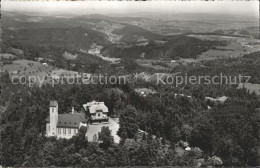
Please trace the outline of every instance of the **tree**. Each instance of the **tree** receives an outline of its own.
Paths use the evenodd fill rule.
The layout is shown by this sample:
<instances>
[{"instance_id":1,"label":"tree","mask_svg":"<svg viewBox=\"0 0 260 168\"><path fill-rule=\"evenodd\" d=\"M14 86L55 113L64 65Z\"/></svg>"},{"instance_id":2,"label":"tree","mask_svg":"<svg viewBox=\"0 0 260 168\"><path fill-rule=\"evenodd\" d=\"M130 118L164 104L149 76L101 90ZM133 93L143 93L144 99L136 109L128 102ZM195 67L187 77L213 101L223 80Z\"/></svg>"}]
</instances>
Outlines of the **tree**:
<instances>
[{"instance_id":1,"label":"tree","mask_svg":"<svg viewBox=\"0 0 260 168\"><path fill-rule=\"evenodd\" d=\"M192 129L194 129L190 126L186 124L182 126L181 131L182 136L185 140L187 142L191 135Z\"/></svg>"},{"instance_id":2,"label":"tree","mask_svg":"<svg viewBox=\"0 0 260 168\"><path fill-rule=\"evenodd\" d=\"M90 65L90 72L92 73L96 73L97 69L98 71L99 65L97 63L93 63L91 64Z\"/></svg>"},{"instance_id":3,"label":"tree","mask_svg":"<svg viewBox=\"0 0 260 168\"><path fill-rule=\"evenodd\" d=\"M110 147L113 143L113 136L111 134L111 130L109 130L109 127L102 126L104 127L101 128L101 132L98 133L98 140L101 141L102 141L101 147L105 148L106 149Z\"/></svg>"},{"instance_id":4,"label":"tree","mask_svg":"<svg viewBox=\"0 0 260 168\"><path fill-rule=\"evenodd\" d=\"M47 165L55 165L56 162L55 157L55 151L56 153L54 143L50 141L48 141L43 145L43 149L45 161L46 166Z\"/></svg>"},{"instance_id":5,"label":"tree","mask_svg":"<svg viewBox=\"0 0 260 168\"><path fill-rule=\"evenodd\" d=\"M163 126L163 119L159 112L160 111L154 110L156 111L153 111L149 119L150 126L152 130L153 133L157 136L161 136L161 134Z\"/></svg>"},{"instance_id":6,"label":"tree","mask_svg":"<svg viewBox=\"0 0 260 168\"><path fill-rule=\"evenodd\" d=\"M125 61L126 63L125 67L126 71L131 73L135 71L139 66L134 60L135 59L129 59Z\"/></svg>"},{"instance_id":7,"label":"tree","mask_svg":"<svg viewBox=\"0 0 260 168\"><path fill-rule=\"evenodd\" d=\"M197 88L193 90L192 95L194 97L198 99L203 100L205 99L205 96L203 92L203 88Z\"/></svg>"},{"instance_id":8,"label":"tree","mask_svg":"<svg viewBox=\"0 0 260 168\"><path fill-rule=\"evenodd\" d=\"M123 132L126 132L127 134L127 138L134 138L134 137L138 130L138 125L136 119L136 109L130 105L127 105L123 110L121 114L120 113L119 124L119 129L117 134L121 137L124 137Z\"/></svg>"},{"instance_id":9,"label":"tree","mask_svg":"<svg viewBox=\"0 0 260 168\"><path fill-rule=\"evenodd\" d=\"M2 132L1 137L2 135L1 140L2 148L1 153L2 151L1 158L2 165L7 167L10 166L20 166L24 159L22 142L21 140L21 136L19 132L15 126L9 126Z\"/></svg>"},{"instance_id":10,"label":"tree","mask_svg":"<svg viewBox=\"0 0 260 168\"><path fill-rule=\"evenodd\" d=\"M191 134L191 144L192 146L196 146L200 148L204 151L209 153L212 152L213 146L213 142L215 130L214 125L209 122L207 118L201 118L201 121L197 123L195 127L192 131Z\"/></svg>"},{"instance_id":11,"label":"tree","mask_svg":"<svg viewBox=\"0 0 260 168\"><path fill-rule=\"evenodd\" d=\"M11 83L10 76L9 77L9 73L6 69L1 75L0 77L1 83Z\"/></svg>"},{"instance_id":12,"label":"tree","mask_svg":"<svg viewBox=\"0 0 260 168\"><path fill-rule=\"evenodd\" d=\"M76 151L78 151L83 148L86 148L88 145L88 141L86 137L84 136L86 135L81 133L75 136L73 136L72 141L74 144Z\"/></svg>"}]
</instances>

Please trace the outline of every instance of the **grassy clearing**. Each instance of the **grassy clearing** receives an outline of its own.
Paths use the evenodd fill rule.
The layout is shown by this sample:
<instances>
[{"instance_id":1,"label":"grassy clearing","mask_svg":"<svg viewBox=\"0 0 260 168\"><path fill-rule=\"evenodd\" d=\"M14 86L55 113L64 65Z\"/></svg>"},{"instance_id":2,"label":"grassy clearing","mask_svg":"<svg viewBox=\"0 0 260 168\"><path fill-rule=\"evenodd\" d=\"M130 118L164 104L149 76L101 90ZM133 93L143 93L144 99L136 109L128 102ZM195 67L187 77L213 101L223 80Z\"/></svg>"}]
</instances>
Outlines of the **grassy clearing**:
<instances>
[{"instance_id":1,"label":"grassy clearing","mask_svg":"<svg viewBox=\"0 0 260 168\"><path fill-rule=\"evenodd\" d=\"M258 40L250 38L240 37L221 36L215 35L188 35L190 36L204 40L218 40L227 41L228 43L228 45L227 46L215 47L215 49L211 49L207 51L202 53L198 58L200 60L204 60L220 58L231 57L241 57L245 54L248 54L260 50L260 48L258 44L257 46ZM251 44L253 40L253 42L255 43Z\"/></svg>"},{"instance_id":2,"label":"grassy clearing","mask_svg":"<svg viewBox=\"0 0 260 168\"><path fill-rule=\"evenodd\" d=\"M27 60L16 60L11 64L6 64L0 69L3 71L7 70L9 73L11 78L15 76L19 78L24 77L27 79L30 77L28 76L32 76L36 77L36 84L40 84L40 80L43 80L43 83L51 83L51 79L54 78L56 78L62 76L66 77L71 76L75 76L79 73L78 72L61 69L58 69L51 66L46 65L48 66L42 64L38 62Z\"/></svg>"},{"instance_id":3,"label":"grassy clearing","mask_svg":"<svg viewBox=\"0 0 260 168\"><path fill-rule=\"evenodd\" d=\"M164 61L153 59L136 59L136 62L140 65L144 67L151 68L152 68L156 70L170 70L170 69L175 67L179 65L180 64L176 62ZM156 63L161 63L165 65L166 66L163 66ZM155 64L157 65L152 65Z\"/></svg>"}]
</instances>

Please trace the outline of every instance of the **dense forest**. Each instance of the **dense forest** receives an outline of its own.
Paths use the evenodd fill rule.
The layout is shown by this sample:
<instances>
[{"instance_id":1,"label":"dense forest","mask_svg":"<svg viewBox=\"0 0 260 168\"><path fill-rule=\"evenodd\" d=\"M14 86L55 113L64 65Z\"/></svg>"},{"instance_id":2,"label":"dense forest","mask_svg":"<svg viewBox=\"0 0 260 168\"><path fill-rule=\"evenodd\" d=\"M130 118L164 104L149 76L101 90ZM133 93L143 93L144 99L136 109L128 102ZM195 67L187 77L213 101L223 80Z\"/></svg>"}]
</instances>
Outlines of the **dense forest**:
<instances>
[{"instance_id":1,"label":"dense forest","mask_svg":"<svg viewBox=\"0 0 260 168\"><path fill-rule=\"evenodd\" d=\"M149 40L162 40L167 38L169 37L158 34L153 33L140 27L132 25L127 24L126 23L122 29L117 29L112 32L119 35L123 35L123 39L122 37L121 41L126 43L128 44L135 43L137 39L137 37L142 37Z\"/></svg>"},{"instance_id":2,"label":"dense forest","mask_svg":"<svg viewBox=\"0 0 260 168\"><path fill-rule=\"evenodd\" d=\"M211 157L215 156L221 158L224 166L256 166L260 164L259 155L259 129L260 125L259 114L259 98L254 94L250 94L244 89L237 90L235 87L227 89L222 85L222 91L224 95L228 95L229 99L223 103L216 103L205 100L205 94L210 91L210 87L206 90L194 86L191 90L192 98L173 95L181 91L177 88L171 89L167 86L157 86L158 93L147 97L143 97L134 92L133 84L129 83L124 85L58 85L54 87L47 85L40 88L36 87L30 88L24 85L15 85L11 83L7 72L1 76L2 86L1 105L7 108L1 115L1 162L3 166L24 166L28 167L51 166L67 166L94 167L117 166L196 166L199 162L205 166L216 166L221 164ZM121 138L120 144L115 144L107 127L103 127L98 137L103 143L89 142L82 133L69 140L49 138L45 137L45 120L49 112L48 107L49 101L56 99L59 103L59 113L68 113L73 105L77 111L81 110L82 104L94 100L104 101L109 109L110 116L118 116L120 126L118 134ZM185 143L189 144L192 150L185 150ZM146 87L154 85L145 83ZM145 131L141 134L137 129ZM211 91L216 90L213 86ZM213 107L208 110L208 106Z\"/></svg>"},{"instance_id":3,"label":"dense forest","mask_svg":"<svg viewBox=\"0 0 260 168\"><path fill-rule=\"evenodd\" d=\"M63 47L69 49L83 49L87 48L91 46L93 42L97 43L101 45L106 45L111 43L106 39L106 36L104 34L89 28L78 26L79 27L67 28L50 28L28 29L24 29L13 31L8 29L4 29L2 40L6 42L11 43L11 45L18 45L20 49L28 48L26 46L43 47L48 48L48 46ZM15 40L12 39L15 38Z\"/></svg>"}]
</instances>

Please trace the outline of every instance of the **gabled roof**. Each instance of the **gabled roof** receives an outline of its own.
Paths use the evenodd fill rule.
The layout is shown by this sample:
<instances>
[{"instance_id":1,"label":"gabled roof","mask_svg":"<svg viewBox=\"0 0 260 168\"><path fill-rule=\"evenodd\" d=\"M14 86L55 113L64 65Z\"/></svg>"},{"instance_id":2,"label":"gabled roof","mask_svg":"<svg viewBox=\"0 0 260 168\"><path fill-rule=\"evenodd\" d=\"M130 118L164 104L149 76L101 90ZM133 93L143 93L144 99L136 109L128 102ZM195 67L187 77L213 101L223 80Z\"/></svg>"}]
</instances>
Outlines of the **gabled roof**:
<instances>
[{"instance_id":1,"label":"gabled roof","mask_svg":"<svg viewBox=\"0 0 260 168\"><path fill-rule=\"evenodd\" d=\"M57 127L75 128L79 128L80 123L83 122L87 122L87 120L84 115L85 114L79 113L75 113L73 114L58 114L58 120ZM45 120L48 122L50 121L50 117L49 117Z\"/></svg>"},{"instance_id":2,"label":"gabled roof","mask_svg":"<svg viewBox=\"0 0 260 168\"><path fill-rule=\"evenodd\" d=\"M89 102L86 104L88 107L98 103L98 102L94 100L91 102Z\"/></svg>"},{"instance_id":3,"label":"gabled roof","mask_svg":"<svg viewBox=\"0 0 260 168\"><path fill-rule=\"evenodd\" d=\"M91 106L90 105L89 110L91 114L96 113L96 111L101 111L102 109L102 112L107 113L108 112L108 108L104 105L106 104L95 104Z\"/></svg>"},{"instance_id":4,"label":"gabled roof","mask_svg":"<svg viewBox=\"0 0 260 168\"><path fill-rule=\"evenodd\" d=\"M91 113L96 113L96 111L101 111L105 113L109 112L108 111L108 109L105 105L104 102L96 102L95 100L91 102L87 102L89 103L83 105L83 106L86 111L88 107L90 113L93 114Z\"/></svg>"},{"instance_id":5,"label":"gabled roof","mask_svg":"<svg viewBox=\"0 0 260 168\"><path fill-rule=\"evenodd\" d=\"M57 107L58 105L57 101L50 101L50 107Z\"/></svg>"},{"instance_id":6,"label":"gabled roof","mask_svg":"<svg viewBox=\"0 0 260 168\"><path fill-rule=\"evenodd\" d=\"M84 109L87 110L87 107L89 107L97 103L94 99L92 102L88 102L87 104L83 104Z\"/></svg>"},{"instance_id":7,"label":"gabled roof","mask_svg":"<svg viewBox=\"0 0 260 168\"><path fill-rule=\"evenodd\" d=\"M85 114L78 113L74 113L76 114L59 114L58 116L58 120L57 127L66 127L79 128L80 122L87 122L87 120L84 115Z\"/></svg>"}]
</instances>

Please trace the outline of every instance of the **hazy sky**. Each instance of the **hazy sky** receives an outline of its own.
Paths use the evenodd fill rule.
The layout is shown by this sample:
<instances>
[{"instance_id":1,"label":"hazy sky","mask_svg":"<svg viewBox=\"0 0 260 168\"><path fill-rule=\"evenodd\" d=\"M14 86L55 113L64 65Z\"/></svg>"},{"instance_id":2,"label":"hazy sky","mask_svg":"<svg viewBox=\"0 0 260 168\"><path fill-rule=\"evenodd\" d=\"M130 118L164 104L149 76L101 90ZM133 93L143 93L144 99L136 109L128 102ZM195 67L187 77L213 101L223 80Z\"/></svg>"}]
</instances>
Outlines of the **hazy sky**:
<instances>
[{"instance_id":1,"label":"hazy sky","mask_svg":"<svg viewBox=\"0 0 260 168\"><path fill-rule=\"evenodd\" d=\"M250 15L259 16L259 3L257 0L253 1L215 1L211 2L207 1L147 1L138 1L140 2L132 1L125 1L121 2L117 1L79 1L75 2L61 1L43 1L39 2L35 1L8 1L4 0L2 3L2 10L23 11L43 12L47 13L58 12L86 14L87 13L109 13L113 14L118 13L141 12L156 12L179 13L187 12L192 13L222 13L246 15Z\"/></svg>"}]
</instances>

